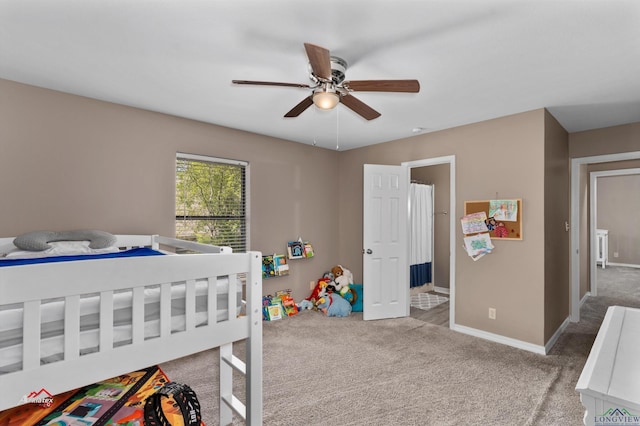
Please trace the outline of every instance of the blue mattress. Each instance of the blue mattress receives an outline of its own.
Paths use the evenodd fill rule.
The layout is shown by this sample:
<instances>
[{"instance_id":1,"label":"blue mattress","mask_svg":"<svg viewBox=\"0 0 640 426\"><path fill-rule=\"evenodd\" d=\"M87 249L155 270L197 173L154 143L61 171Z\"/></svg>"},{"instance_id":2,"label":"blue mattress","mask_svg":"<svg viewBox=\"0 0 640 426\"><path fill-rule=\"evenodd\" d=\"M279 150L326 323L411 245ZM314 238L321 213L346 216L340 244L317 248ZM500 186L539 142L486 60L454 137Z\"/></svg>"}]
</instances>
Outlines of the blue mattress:
<instances>
[{"instance_id":1,"label":"blue mattress","mask_svg":"<svg viewBox=\"0 0 640 426\"><path fill-rule=\"evenodd\" d=\"M145 247L110 253L98 254L69 255L24 259L0 259L0 267L11 266L27 265L45 263L65 262L92 259L118 258L125 257L131 257L152 256L163 255L162 252Z\"/></svg>"}]
</instances>

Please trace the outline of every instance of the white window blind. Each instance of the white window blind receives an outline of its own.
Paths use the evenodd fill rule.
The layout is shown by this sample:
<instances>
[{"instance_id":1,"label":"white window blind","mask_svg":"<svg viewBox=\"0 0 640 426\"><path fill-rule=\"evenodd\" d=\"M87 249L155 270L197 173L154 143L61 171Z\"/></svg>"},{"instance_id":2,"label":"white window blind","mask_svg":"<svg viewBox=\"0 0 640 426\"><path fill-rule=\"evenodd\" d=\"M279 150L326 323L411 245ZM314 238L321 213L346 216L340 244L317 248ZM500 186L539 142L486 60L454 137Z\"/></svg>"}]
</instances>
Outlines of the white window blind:
<instances>
[{"instance_id":1,"label":"white window blind","mask_svg":"<svg viewBox=\"0 0 640 426\"><path fill-rule=\"evenodd\" d=\"M207 244L232 247L234 252L245 252L247 243L246 196L246 175L247 163L245 162L184 154L178 154L176 161L176 237Z\"/></svg>"}]
</instances>

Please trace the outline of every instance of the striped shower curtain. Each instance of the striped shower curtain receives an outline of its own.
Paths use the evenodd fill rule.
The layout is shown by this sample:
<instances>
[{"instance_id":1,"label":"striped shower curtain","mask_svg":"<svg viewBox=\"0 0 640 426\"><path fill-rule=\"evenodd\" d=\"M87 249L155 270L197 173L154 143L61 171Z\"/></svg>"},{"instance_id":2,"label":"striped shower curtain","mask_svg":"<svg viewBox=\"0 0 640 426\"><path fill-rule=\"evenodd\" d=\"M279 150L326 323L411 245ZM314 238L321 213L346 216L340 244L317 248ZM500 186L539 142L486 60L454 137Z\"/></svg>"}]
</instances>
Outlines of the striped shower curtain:
<instances>
[{"instance_id":1,"label":"striped shower curtain","mask_svg":"<svg viewBox=\"0 0 640 426\"><path fill-rule=\"evenodd\" d=\"M433 211L433 186L414 183L410 183L410 225L411 229L410 236L410 287L417 287L431 282L432 278L432 265Z\"/></svg>"}]
</instances>

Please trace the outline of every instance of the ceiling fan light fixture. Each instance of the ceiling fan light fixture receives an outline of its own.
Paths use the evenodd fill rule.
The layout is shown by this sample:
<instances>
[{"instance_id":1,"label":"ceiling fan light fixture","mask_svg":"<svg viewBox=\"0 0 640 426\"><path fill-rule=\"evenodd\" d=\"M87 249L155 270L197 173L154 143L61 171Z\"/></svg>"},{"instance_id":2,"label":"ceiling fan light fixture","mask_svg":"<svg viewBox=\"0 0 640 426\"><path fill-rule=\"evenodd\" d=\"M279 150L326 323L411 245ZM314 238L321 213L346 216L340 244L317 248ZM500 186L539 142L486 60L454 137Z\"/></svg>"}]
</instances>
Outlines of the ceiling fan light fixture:
<instances>
[{"instance_id":1,"label":"ceiling fan light fixture","mask_svg":"<svg viewBox=\"0 0 640 426\"><path fill-rule=\"evenodd\" d=\"M324 88L315 90L312 97L314 105L319 108L325 110L329 110L334 108L338 104L340 99L338 93L334 90L327 88Z\"/></svg>"}]
</instances>

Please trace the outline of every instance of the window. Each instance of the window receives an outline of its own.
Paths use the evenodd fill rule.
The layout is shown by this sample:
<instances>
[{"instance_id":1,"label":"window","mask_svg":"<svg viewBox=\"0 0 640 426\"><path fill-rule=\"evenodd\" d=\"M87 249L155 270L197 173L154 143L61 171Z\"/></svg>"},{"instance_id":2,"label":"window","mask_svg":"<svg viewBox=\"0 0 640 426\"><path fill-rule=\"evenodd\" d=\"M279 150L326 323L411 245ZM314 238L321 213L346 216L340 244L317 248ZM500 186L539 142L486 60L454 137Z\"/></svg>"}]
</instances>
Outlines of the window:
<instances>
[{"instance_id":1,"label":"window","mask_svg":"<svg viewBox=\"0 0 640 426\"><path fill-rule=\"evenodd\" d=\"M208 244L232 247L234 252L245 252L247 243L246 198L246 184L247 162L229 160L178 153L176 163L176 237L187 240Z\"/></svg>"}]
</instances>

